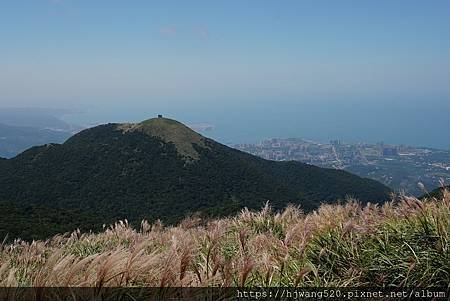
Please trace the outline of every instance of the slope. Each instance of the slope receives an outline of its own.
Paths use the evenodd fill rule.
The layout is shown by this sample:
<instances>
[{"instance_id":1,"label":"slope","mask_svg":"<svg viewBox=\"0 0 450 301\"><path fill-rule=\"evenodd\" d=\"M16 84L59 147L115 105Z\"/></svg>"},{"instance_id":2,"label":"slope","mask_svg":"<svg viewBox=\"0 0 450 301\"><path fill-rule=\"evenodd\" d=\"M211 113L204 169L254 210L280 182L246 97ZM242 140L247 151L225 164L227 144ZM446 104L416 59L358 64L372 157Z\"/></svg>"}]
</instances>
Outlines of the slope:
<instances>
[{"instance_id":1,"label":"slope","mask_svg":"<svg viewBox=\"0 0 450 301\"><path fill-rule=\"evenodd\" d=\"M299 204L306 211L314 209L322 202L333 202L350 195L364 202L369 201L381 202L389 199L390 189L375 181L361 178L346 172L324 169L295 162L278 162L268 161L233 149L201 136L179 122L163 118L154 118L138 124L106 124L86 130L72 137L63 144L50 144L32 148L12 159L0 161L0 204L41 208L45 207L84 213L95 218L86 219L84 230L98 229L98 225L111 223L119 219L127 219L135 224L144 219L152 220L161 219L166 223L175 223L187 215L198 212L207 216L229 215L245 207L256 209L269 199L275 209L282 209L289 203ZM39 229L35 230L34 236L39 236ZM74 218L82 219L83 213Z\"/></svg>"}]
</instances>

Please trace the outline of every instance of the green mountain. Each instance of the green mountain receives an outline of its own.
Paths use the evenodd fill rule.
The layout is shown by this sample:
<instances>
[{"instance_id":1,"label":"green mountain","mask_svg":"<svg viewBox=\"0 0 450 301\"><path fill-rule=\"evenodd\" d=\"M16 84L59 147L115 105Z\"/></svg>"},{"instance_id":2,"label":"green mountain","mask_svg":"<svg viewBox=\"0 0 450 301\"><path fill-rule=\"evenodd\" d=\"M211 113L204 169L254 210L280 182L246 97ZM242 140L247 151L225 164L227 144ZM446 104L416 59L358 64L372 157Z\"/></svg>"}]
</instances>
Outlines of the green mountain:
<instances>
[{"instance_id":1,"label":"green mountain","mask_svg":"<svg viewBox=\"0 0 450 301\"><path fill-rule=\"evenodd\" d=\"M343 171L320 168L296 162L282 162L268 161L228 147L200 135L177 121L164 118L155 118L136 124L106 124L82 131L69 139L63 144L49 144L32 148L11 159L0 161L0 211L4 213L0 225L0 237L9 233L10 237L39 238L80 227L84 230L98 230L103 225L125 218L136 225L143 219L151 220L162 219L165 224L176 223L188 214L199 213L203 215L212 216L232 214L244 207L258 209L269 199L274 209L281 209L288 203L300 204L305 211L313 210L322 202L331 202L351 196L363 201L383 202L389 198L390 189L375 181L361 178Z\"/></svg>"}]
</instances>

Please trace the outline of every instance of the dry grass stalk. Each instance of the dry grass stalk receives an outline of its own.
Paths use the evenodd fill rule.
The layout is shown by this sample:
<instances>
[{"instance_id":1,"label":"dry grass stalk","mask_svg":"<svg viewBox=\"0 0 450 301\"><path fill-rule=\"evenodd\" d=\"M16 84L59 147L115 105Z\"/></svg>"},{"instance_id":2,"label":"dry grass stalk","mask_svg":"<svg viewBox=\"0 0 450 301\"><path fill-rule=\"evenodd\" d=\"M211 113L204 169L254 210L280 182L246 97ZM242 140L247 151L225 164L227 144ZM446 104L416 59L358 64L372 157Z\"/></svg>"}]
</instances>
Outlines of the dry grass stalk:
<instances>
[{"instance_id":1,"label":"dry grass stalk","mask_svg":"<svg viewBox=\"0 0 450 301\"><path fill-rule=\"evenodd\" d=\"M47 241L34 241L30 243L18 239L9 244L2 242L0 250L0 286L90 286L100 288L112 286L216 286L335 285L349 285L385 281L394 281L392 275L400 273L404 276L396 283L407 285L421 284L447 277L450 269L448 262L450 223L450 193L444 190L442 199L437 200L432 198L421 200L405 196L382 205L368 204L364 206L353 200L341 205L323 205L311 214L304 214L298 207L288 206L283 212L274 213L267 202L260 212L252 212L245 208L237 217L219 219L206 222L195 217L184 220L179 227L164 227L160 221L151 224L145 221L141 223L139 231L134 230L126 220L118 222L100 233L82 233L78 230L66 235L59 235ZM421 250L413 243L392 238L388 241L394 246L384 245L383 236L396 237L401 234L403 239L420 237L424 246ZM371 272L371 261L381 260L377 265L384 265L383 256L389 257L390 263L376 273ZM413 253L421 254L415 260ZM334 270L335 265L342 268Z\"/></svg>"}]
</instances>

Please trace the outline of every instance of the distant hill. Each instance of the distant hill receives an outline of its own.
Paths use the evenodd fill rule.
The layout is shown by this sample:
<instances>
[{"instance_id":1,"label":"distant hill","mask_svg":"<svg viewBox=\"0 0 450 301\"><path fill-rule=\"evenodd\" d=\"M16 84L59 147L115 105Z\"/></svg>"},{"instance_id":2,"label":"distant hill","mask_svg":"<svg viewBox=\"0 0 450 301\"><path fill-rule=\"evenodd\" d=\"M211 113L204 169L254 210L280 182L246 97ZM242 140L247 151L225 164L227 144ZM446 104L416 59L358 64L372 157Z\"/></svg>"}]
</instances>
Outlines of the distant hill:
<instances>
[{"instance_id":1,"label":"distant hill","mask_svg":"<svg viewBox=\"0 0 450 301\"><path fill-rule=\"evenodd\" d=\"M50 143L61 143L71 136L71 133L67 132L48 129L43 129L31 127L23 127L0 124L0 157L6 157L8 158L13 157L19 153L35 145L38 145Z\"/></svg>"},{"instance_id":2,"label":"distant hill","mask_svg":"<svg viewBox=\"0 0 450 301\"><path fill-rule=\"evenodd\" d=\"M364 202L369 201L381 202L389 199L390 189L375 181L361 178L347 172L320 168L296 162L282 162L268 161L228 147L200 135L177 121L164 118L155 118L136 124L106 124L82 131L69 139L63 144L50 144L31 148L10 160L0 160L0 204L9 215L3 218L11 222L1 225L0 236L10 232L10 237L39 238L55 233L72 230L78 224L85 230L99 230L101 226L125 218L135 224L144 219L151 220L162 219L164 223L176 223L187 215L198 212L205 216L229 215L245 207L256 209L269 199L274 209L281 209L289 203L299 204L306 212L318 207L321 202L333 202L352 196Z\"/></svg>"}]
</instances>

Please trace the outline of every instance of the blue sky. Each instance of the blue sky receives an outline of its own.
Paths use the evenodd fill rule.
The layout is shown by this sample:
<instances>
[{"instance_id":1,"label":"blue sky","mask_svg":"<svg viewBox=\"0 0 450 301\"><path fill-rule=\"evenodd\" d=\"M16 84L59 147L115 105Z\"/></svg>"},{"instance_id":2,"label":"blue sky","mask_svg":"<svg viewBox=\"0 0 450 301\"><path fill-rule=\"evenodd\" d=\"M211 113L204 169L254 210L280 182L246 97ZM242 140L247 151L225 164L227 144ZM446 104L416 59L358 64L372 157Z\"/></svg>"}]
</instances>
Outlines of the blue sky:
<instances>
[{"instance_id":1,"label":"blue sky","mask_svg":"<svg viewBox=\"0 0 450 301\"><path fill-rule=\"evenodd\" d=\"M0 0L0 106L19 106L64 107L97 110L96 119L139 119L149 112L162 111L184 120L219 122L223 114L229 114L249 116L256 106L260 121L276 110L287 116L300 108L314 105L314 112L331 107L361 107L363 111L378 106L389 106L417 108L414 115L425 107L438 106L446 113L450 112L450 1L344 1L193 1ZM294 127L295 122L287 120Z\"/></svg>"}]
</instances>

